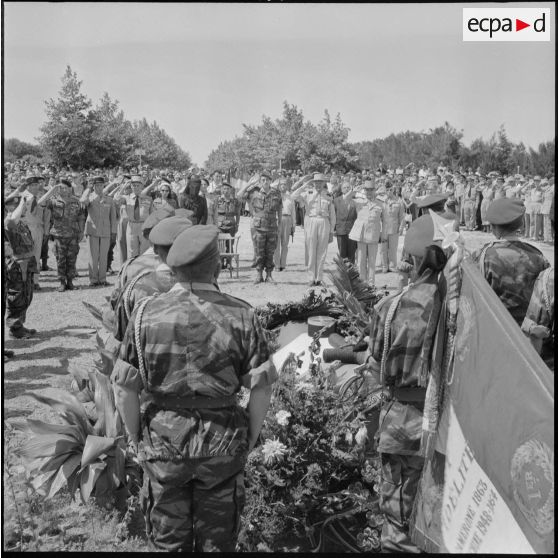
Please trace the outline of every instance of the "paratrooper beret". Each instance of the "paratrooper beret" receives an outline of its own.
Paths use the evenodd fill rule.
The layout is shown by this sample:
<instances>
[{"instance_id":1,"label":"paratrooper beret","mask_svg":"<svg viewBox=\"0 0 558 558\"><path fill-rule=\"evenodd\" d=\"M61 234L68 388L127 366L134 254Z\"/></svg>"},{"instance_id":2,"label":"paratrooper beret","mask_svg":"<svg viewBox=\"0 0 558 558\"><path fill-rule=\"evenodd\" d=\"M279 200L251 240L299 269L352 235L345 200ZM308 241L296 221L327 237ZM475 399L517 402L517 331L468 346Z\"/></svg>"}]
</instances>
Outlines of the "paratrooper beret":
<instances>
[{"instance_id":1,"label":"paratrooper beret","mask_svg":"<svg viewBox=\"0 0 558 558\"><path fill-rule=\"evenodd\" d=\"M218 239L219 229L213 225L195 225L184 230L177 236L170 249L167 258L167 264L172 267L179 267L199 263L201 264L211 260L219 255L218 244Z\"/></svg>"},{"instance_id":2,"label":"paratrooper beret","mask_svg":"<svg viewBox=\"0 0 558 558\"><path fill-rule=\"evenodd\" d=\"M162 220L153 227L149 235L149 241L155 245L170 246L180 234L188 228L192 227L192 222L184 217L176 216L176 215Z\"/></svg>"},{"instance_id":3,"label":"paratrooper beret","mask_svg":"<svg viewBox=\"0 0 558 558\"><path fill-rule=\"evenodd\" d=\"M500 198L492 201L488 207L486 214L486 220L493 225L506 225L523 216L525 212L525 207L522 200L515 198Z\"/></svg>"},{"instance_id":4,"label":"paratrooper beret","mask_svg":"<svg viewBox=\"0 0 558 558\"><path fill-rule=\"evenodd\" d=\"M28 186L35 183L45 180L43 176L39 175L30 175L25 178L25 184Z\"/></svg>"},{"instance_id":5,"label":"paratrooper beret","mask_svg":"<svg viewBox=\"0 0 558 558\"><path fill-rule=\"evenodd\" d=\"M266 178L271 181L272 179L270 175L266 172L262 172L260 175L260 178Z\"/></svg>"}]
</instances>

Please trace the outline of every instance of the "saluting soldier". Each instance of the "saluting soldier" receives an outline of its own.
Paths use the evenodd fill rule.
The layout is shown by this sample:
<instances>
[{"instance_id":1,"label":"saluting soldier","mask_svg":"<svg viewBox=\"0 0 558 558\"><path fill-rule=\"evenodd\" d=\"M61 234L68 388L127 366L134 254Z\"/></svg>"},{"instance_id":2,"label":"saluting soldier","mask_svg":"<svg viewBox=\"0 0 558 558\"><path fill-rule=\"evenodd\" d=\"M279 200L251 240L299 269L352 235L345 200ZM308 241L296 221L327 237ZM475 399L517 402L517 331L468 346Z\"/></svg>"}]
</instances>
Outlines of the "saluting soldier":
<instances>
[{"instance_id":1,"label":"saluting soldier","mask_svg":"<svg viewBox=\"0 0 558 558\"><path fill-rule=\"evenodd\" d=\"M481 272L516 322L520 326L524 320L536 280L540 273L550 265L540 250L533 245L520 241L519 236L523 228L525 207L521 200L514 198L502 198L493 201L487 211L487 220L491 223L493 232L496 239L488 243L473 254L473 260L479 264Z\"/></svg>"},{"instance_id":2,"label":"saluting soldier","mask_svg":"<svg viewBox=\"0 0 558 558\"><path fill-rule=\"evenodd\" d=\"M221 232L235 236L238 230L240 220L241 204L234 196L234 190L231 184L224 182L221 185L221 194L217 199L214 205L214 215L213 220L217 225Z\"/></svg>"},{"instance_id":3,"label":"saluting soldier","mask_svg":"<svg viewBox=\"0 0 558 558\"><path fill-rule=\"evenodd\" d=\"M278 376L271 360L267 337L252 307L244 301L218 291L213 282L219 271L218 228L198 225L184 230L175 240L168 254L167 263L176 274L178 282L170 291L145 299L132 314L112 376L117 404L128 434L130 452L134 452L139 445L138 457L144 471L144 484L141 496L149 541L156 549L172 551L234 551L242 509L245 501L243 477L247 454L255 445L270 402L272 384ZM238 406L236 397L241 385L251 390L247 411Z\"/></svg>"},{"instance_id":4,"label":"saluting soldier","mask_svg":"<svg viewBox=\"0 0 558 558\"><path fill-rule=\"evenodd\" d=\"M380 248L382 260L382 272L396 271L397 261L397 255L399 236L402 232L405 221L405 209L403 201L395 195L391 181L387 180L385 184L386 196L383 205L381 239Z\"/></svg>"},{"instance_id":5,"label":"saluting soldier","mask_svg":"<svg viewBox=\"0 0 558 558\"><path fill-rule=\"evenodd\" d=\"M270 174L262 173L260 177L260 191L253 191L250 195L250 203L253 213L253 222L255 234L255 249L257 276L254 284L258 284L264 281L262 270L266 270L266 282L273 280L272 275L274 264L273 258L277 243L278 232L282 218L282 201L280 193L275 189L270 189L271 179Z\"/></svg>"},{"instance_id":6,"label":"saluting soldier","mask_svg":"<svg viewBox=\"0 0 558 558\"><path fill-rule=\"evenodd\" d=\"M51 230L51 234L54 239L54 246L57 263L57 272L60 283L58 291L74 290L73 280L76 275L76 262L80 243L84 236L85 212L79 200L73 193L71 182L65 179L61 179L58 184L49 189L38 202L39 206L47 201L46 206L52 211L53 224Z\"/></svg>"},{"instance_id":7,"label":"saluting soldier","mask_svg":"<svg viewBox=\"0 0 558 558\"><path fill-rule=\"evenodd\" d=\"M296 213L295 202L290 193L290 188L286 178L279 179L279 191L281 192L282 204L282 216L281 223L278 234L278 241L274 256L274 266L283 272L287 264L287 259L289 242L289 238L294 234L296 226Z\"/></svg>"},{"instance_id":8,"label":"saluting soldier","mask_svg":"<svg viewBox=\"0 0 558 558\"><path fill-rule=\"evenodd\" d=\"M26 200L22 196L18 198L13 198L4 203L4 229L5 233L4 252L3 283L6 289L6 324L9 330L11 338L16 339L28 338L36 333L36 329L29 329L24 326L27 311L33 299L33 276L37 269L37 263L34 251L34 245L31 231L22 219L27 209ZM11 213L5 215L9 209Z\"/></svg>"}]
</instances>

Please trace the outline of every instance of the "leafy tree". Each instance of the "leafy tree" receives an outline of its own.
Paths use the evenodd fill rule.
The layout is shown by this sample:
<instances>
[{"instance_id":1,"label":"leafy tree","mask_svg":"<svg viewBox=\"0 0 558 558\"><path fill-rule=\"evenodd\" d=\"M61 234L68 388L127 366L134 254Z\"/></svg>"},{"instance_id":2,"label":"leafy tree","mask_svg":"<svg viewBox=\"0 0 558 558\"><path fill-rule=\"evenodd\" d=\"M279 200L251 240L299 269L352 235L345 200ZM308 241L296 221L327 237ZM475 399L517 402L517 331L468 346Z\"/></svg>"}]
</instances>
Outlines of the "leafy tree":
<instances>
[{"instance_id":1,"label":"leafy tree","mask_svg":"<svg viewBox=\"0 0 558 558\"><path fill-rule=\"evenodd\" d=\"M24 142L16 138L4 139L3 145L4 153L4 157L7 162L12 162L22 158L25 156L31 156L38 160L39 160L44 156L40 146Z\"/></svg>"}]
</instances>

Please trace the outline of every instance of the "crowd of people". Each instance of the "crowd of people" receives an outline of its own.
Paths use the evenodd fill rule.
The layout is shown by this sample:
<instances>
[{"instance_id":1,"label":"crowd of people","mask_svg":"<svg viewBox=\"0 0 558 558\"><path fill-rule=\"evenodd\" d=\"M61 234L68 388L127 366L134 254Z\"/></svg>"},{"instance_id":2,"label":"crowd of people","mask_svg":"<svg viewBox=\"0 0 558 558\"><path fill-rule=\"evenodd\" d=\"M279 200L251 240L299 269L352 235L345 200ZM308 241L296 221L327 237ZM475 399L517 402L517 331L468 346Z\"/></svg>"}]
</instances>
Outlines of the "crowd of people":
<instances>
[{"instance_id":1,"label":"crowd of people","mask_svg":"<svg viewBox=\"0 0 558 558\"><path fill-rule=\"evenodd\" d=\"M130 452L139 455L144 471L144 508L149 539L160 550L233 550L244 498L243 471L247 453L256 445L277 374L271 358L265 332L249 304L219 291L219 272L228 263L218 248L219 234L236 236L243 211L248 211L254 252L255 284L274 281L273 274L287 268L289 238L297 226L304 228L305 260L310 286L323 284L323 270L329 243L336 237L339 255L358 266L362 280L374 284L378 249L383 272L396 272L402 275L402 290L382 300L371 320L369 350L371 367L390 391L390 405L384 408L378 436L383 478L379 505L386 518L381 544L385 550L416 551L407 527L423 463L420 445L420 427L428 378L424 363L433 358L432 344L443 292L441 274L448 257L434 237L434 227L492 232L493 236L473 258L489 284L547 363L553 368L553 271L539 249L523 240L554 242L554 177L451 172L441 167L430 172L410 166L401 169L356 173L257 172L245 177L215 172L210 175L194 168L187 173L140 169L95 169L83 175L38 168L6 168L4 199L5 233L9 246L4 263L9 335L19 340L35 333L25 327L25 314L38 283L35 276L45 269L44 249L53 238L61 292L74 289L75 263L81 239L88 236L90 286L106 285L117 245L122 263L108 308L119 349L112 377L119 411L126 426ZM246 413L237 406L236 397L241 385L251 390ZM405 231L403 254L398 262L398 241ZM397 352L388 350L397 341Z\"/></svg>"}]
</instances>

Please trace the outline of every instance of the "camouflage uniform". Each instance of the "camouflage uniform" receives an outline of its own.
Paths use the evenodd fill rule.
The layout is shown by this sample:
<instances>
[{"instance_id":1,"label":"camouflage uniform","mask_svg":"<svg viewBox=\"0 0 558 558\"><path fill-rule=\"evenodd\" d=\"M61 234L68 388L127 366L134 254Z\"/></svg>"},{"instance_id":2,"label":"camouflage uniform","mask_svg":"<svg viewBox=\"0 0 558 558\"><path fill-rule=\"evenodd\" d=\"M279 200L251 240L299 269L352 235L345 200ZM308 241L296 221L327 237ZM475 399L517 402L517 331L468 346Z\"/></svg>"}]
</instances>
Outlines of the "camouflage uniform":
<instances>
[{"instance_id":1,"label":"camouflage uniform","mask_svg":"<svg viewBox=\"0 0 558 558\"><path fill-rule=\"evenodd\" d=\"M243 471L248 447L248 417L245 410L236 405L236 395L241 385L252 388L272 384L276 378L276 371L270 361L266 336L252 308L245 302L220 292L212 285L178 283L168 292L146 300L132 314L121 348L112 376L114 382L140 393L142 421L142 435L138 455L145 473L142 501L149 540L159 549L175 551L234 551L240 516L244 503ZM137 347L135 334L140 338L141 347ZM145 365L142 374L139 357Z\"/></svg>"},{"instance_id":2,"label":"camouflage uniform","mask_svg":"<svg viewBox=\"0 0 558 558\"><path fill-rule=\"evenodd\" d=\"M215 204L216 208L217 218L216 224L221 232L230 234L233 236L237 233L240 217L240 210L241 212L240 202L234 198L226 199L223 195L217 199Z\"/></svg>"},{"instance_id":3,"label":"camouflage uniform","mask_svg":"<svg viewBox=\"0 0 558 558\"><path fill-rule=\"evenodd\" d=\"M418 548L412 543L409 534L409 521L424 462L420 449L426 383L424 346L425 340L432 339L443 296L436 281L436 274L430 273L401 293L384 298L376 307L371 323L370 350L372 357L378 362L382 362L382 382L390 393L381 411L379 428L376 435L381 460L382 480L379 506L385 517L381 535L382 549L403 552L418 552ZM388 313L393 303L397 305L391 324L387 324ZM385 345L387 326L389 334L389 346Z\"/></svg>"},{"instance_id":4,"label":"camouflage uniform","mask_svg":"<svg viewBox=\"0 0 558 558\"><path fill-rule=\"evenodd\" d=\"M522 329L531 339L543 359L549 368L554 372L554 268L548 267L537 278L525 317L522 324ZM548 328L550 333L542 342L530 335L530 328L535 325L539 325Z\"/></svg>"},{"instance_id":5,"label":"camouflage uniform","mask_svg":"<svg viewBox=\"0 0 558 558\"><path fill-rule=\"evenodd\" d=\"M85 221L85 212L80 203L77 197L72 195L67 200L59 196L47 201L47 206L52 212L53 226L52 224L51 233L55 243L54 247L57 264L57 270L59 281L72 281L76 274L76 262L79 249L79 243L83 234Z\"/></svg>"},{"instance_id":6,"label":"camouflage uniform","mask_svg":"<svg viewBox=\"0 0 558 558\"><path fill-rule=\"evenodd\" d=\"M159 257L154 252L152 247L146 250L143 254L126 260L120 270L116 280L114 289L110 299L111 308L115 309L120 298L129 281L145 270L153 270L159 265L160 261Z\"/></svg>"},{"instance_id":7,"label":"camouflage uniform","mask_svg":"<svg viewBox=\"0 0 558 558\"><path fill-rule=\"evenodd\" d=\"M256 269L261 272L265 268L266 272L271 272L274 268L274 263L273 259L277 244L278 228L277 213L281 214L282 210L282 203L281 194L276 190L272 188L267 194L261 190L253 193L250 197L250 202L253 212L253 216L252 220L255 233L255 243Z\"/></svg>"},{"instance_id":8,"label":"camouflage uniform","mask_svg":"<svg viewBox=\"0 0 558 558\"><path fill-rule=\"evenodd\" d=\"M114 336L118 341L122 341L128 324L130 315L141 299L156 293L168 292L173 287L176 282L176 278L169 267L162 262L155 270L145 269L141 271L127 283L122 296L119 299L115 310L116 320L116 329Z\"/></svg>"},{"instance_id":9,"label":"camouflage uniform","mask_svg":"<svg viewBox=\"0 0 558 558\"><path fill-rule=\"evenodd\" d=\"M8 220L5 225L5 232L7 244L5 248L5 284L7 289L6 298L7 315L6 324L13 333L23 327L26 317L26 312L32 301L33 295L33 280L34 274L37 270L37 264L34 252L34 246L31 232L26 224L20 220L17 224Z\"/></svg>"},{"instance_id":10,"label":"camouflage uniform","mask_svg":"<svg viewBox=\"0 0 558 558\"><path fill-rule=\"evenodd\" d=\"M521 326L527 310L535 282L539 274L550 265L544 256L536 247L515 239L504 239L492 241L473 254L473 260L479 264L482 273L518 325Z\"/></svg>"}]
</instances>

